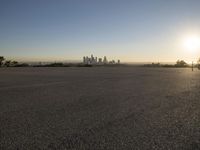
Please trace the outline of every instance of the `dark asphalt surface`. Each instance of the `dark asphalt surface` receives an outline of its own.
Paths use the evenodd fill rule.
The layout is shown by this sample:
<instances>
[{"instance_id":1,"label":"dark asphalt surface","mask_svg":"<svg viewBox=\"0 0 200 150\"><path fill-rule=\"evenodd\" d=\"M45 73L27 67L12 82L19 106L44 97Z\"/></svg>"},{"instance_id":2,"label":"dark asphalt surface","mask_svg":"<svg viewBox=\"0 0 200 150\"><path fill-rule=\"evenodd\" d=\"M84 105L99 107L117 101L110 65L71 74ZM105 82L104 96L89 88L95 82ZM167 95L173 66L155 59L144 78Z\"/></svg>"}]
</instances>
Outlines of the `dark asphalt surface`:
<instances>
[{"instance_id":1,"label":"dark asphalt surface","mask_svg":"<svg viewBox=\"0 0 200 150\"><path fill-rule=\"evenodd\" d=\"M196 70L193 72L189 69L144 68L124 67L106 67L99 67L95 68L0 68L0 150L77 150L90 150L121 150L125 149L142 150L152 149L165 150L200 150L200 71Z\"/></svg>"}]
</instances>

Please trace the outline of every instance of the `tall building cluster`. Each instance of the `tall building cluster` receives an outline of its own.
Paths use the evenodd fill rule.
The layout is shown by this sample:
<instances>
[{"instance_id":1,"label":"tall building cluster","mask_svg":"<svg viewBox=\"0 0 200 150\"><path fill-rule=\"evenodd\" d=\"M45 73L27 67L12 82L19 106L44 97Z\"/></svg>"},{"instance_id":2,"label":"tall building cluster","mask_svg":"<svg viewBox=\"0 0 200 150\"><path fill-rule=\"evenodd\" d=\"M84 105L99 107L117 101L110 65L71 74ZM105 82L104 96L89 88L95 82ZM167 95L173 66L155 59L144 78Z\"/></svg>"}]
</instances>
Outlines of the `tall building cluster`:
<instances>
[{"instance_id":1,"label":"tall building cluster","mask_svg":"<svg viewBox=\"0 0 200 150\"><path fill-rule=\"evenodd\" d=\"M118 61L116 63L115 60L108 61L107 57L105 55L102 60L102 58L93 57L95 56L91 55L91 57L85 56L83 58L83 63L86 64L95 64L93 65L98 64L96 65L101 64L99 65L108 64L120 64L120 60L116 60Z\"/></svg>"}]
</instances>

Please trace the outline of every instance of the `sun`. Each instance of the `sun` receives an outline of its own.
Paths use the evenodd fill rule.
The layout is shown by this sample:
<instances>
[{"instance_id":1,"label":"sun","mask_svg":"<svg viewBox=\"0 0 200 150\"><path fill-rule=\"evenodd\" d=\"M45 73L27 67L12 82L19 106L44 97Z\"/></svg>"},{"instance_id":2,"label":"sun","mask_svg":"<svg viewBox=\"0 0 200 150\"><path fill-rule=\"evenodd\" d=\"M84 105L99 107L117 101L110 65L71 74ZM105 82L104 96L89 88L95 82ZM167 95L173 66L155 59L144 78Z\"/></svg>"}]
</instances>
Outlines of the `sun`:
<instances>
[{"instance_id":1,"label":"sun","mask_svg":"<svg viewBox=\"0 0 200 150\"><path fill-rule=\"evenodd\" d=\"M183 42L183 45L186 50L190 52L197 52L195 51L200 50L200 37L196 36L191 36L186 38L185 38Z\"/></svg>"}]
</instances>

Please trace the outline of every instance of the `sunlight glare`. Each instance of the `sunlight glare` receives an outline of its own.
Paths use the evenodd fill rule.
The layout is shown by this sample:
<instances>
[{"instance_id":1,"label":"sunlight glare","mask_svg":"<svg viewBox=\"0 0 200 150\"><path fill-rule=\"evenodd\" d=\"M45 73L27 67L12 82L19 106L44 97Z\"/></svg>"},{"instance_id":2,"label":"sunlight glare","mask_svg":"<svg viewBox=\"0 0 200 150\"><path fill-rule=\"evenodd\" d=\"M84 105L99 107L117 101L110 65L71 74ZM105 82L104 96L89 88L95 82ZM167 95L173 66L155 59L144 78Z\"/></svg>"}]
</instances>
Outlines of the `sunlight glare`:
<instances>
[{"instance_id":1,"label":"sunlight glare","mask_svg":"<svg viewBox=\"0 0 200 150\"><path fill-rule=\"evenodd\" d=\"M195 52L200 49L200 37L196 36L191 36L186 38L185 37L183 44L185 49L190 52Z\"/></svg>"}]
</instances>

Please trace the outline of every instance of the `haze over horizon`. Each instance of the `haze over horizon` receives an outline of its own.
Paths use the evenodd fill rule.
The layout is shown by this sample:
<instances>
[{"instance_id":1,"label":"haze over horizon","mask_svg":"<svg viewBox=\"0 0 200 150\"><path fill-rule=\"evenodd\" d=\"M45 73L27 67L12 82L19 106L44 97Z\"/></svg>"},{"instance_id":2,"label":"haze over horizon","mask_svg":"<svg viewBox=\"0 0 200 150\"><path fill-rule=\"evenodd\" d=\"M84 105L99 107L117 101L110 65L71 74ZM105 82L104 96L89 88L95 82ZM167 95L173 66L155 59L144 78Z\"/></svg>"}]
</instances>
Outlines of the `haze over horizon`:
<instances>
[{"instance_id":1,"label":"haze over horizon","mask_svg":"<svg viewBox=\"0 0 200 150\"><path fill-rule=\"evenodd\" d=\"M59 60L63 61L71 60L69 61L81 60L83 56L92 54L98 57L102 57L105 55L110 59L119 59L123 62L174 62L178 59L183 59L188 62L195 61L200 57L200 46L197 46L195 51L191 50L193 43L189 39L189 44L183 42L185 38L197 37L194 41L200 37L200 0L170 0L166 1L162 0L75 0L11 0L0 0L0 55L4 56L10 59L14 59L24 61L50 61Z\"/></svg>"}]
</instances>

